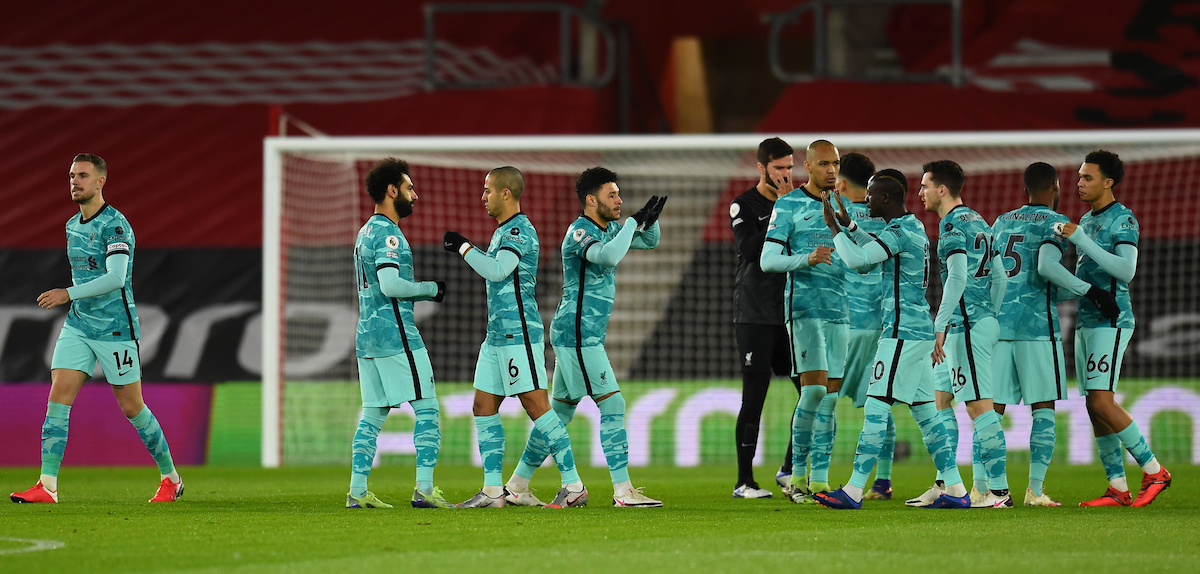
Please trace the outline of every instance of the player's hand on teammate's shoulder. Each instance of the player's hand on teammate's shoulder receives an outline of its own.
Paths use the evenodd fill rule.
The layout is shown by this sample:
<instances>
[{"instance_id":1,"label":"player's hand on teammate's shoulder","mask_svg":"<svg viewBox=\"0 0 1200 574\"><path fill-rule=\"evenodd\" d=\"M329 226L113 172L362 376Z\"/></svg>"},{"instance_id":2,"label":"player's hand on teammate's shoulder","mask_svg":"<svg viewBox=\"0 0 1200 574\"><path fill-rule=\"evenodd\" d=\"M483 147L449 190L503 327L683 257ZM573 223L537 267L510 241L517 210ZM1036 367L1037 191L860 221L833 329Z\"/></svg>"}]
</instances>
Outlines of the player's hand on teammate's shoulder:
<instances>
[{"instance_id":1,"label":"player's hand on teammate's shoulder","mask_svg":"<svg viewBox=\"0 0 1200 574\"><path fill-rule=\"evenodd\" d=\"M1069 222L1062 224L1062 225L1058 232L1061 236L1065 238L1069 238L1075 231L1079 227L1074 222Z\"/></svg>"}]
</instances>

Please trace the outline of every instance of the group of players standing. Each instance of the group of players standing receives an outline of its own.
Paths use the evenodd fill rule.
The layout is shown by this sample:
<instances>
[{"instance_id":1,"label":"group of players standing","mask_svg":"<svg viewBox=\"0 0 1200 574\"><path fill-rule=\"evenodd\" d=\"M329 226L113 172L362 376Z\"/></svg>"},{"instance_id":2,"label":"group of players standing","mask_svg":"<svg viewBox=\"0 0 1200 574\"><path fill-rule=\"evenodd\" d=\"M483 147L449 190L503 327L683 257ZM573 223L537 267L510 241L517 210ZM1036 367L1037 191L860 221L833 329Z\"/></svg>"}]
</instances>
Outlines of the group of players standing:
<instances>
[{"instance_id":1,"label":"group of players standing","mask_svg":"<svg viewBox=\"0 0 1200 574\"><path fill-rule=\"evenodd\" d=\"M818 139L807 148L803 165L809 182L792 190L793 149L782 139L763 140L758 149L759 184L731 202L730 217L739 259L735 296L737 338L743 365L743 402L735 434L740 471L734 498L771 497L753 478L752 465L763 404L772 371L790 375L801 394L793 416L788 456L775 479L791 501L844 509L860 509L863 499L890 499L895 433L892 406L907 404L938 471L934 487L905 504L927 508L1011 508L1002 417L1006 405L1027 404L1032 408L1031 461L1026 506L1060 506L1042 490L1055 442L1054 403L1067 398L1065 363L1056 304L1060 298L1078 298L1074 361L1110 487L1103 495L1080 506L1146 506L1171 483L1171 474L1157 462L1135 420L1114 400L1122 357L1135 325L1127 286L1137 266L1138 223L1129 209L1114 199L1113 189L1125 176L1119 156L1101 149L1088 154L1079 170L1079 197L1093 208L1076 225L1057 212L1060 185L1055 167L1039 162L1028 166L1023 177L1029 203L998 217L992 226L962 201L965 173L957 163L944 159L923 164L919 194L926 211L940 215L937 255L943 287L940 307L933 314L926 299L932 257L924 225L905 206L908 179L896 169L876 170L870 159L859 153L840 154L832 143ZM827 473L836 427L836 401L845 395L866 411L849 482L839 490L831 490ZM973 424L973 490L968 494L955 462L959 432L953 401L964 402ZM1121 449L1126 448L1145 472L1136 499L1128 490ZM1076 246L1080 259L1074 274L1061 265L1068 241ZM866 481L878 461L876 480L868 490Z\"/></svg>"}]
</instances>

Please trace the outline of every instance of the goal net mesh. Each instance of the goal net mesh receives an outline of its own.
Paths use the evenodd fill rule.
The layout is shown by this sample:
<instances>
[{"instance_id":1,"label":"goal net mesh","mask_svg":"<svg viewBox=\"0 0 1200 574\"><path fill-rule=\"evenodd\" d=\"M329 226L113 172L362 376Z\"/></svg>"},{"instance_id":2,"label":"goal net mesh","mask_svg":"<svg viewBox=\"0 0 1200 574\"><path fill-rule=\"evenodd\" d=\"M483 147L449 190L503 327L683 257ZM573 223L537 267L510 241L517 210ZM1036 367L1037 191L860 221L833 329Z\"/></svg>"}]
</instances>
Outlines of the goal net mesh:
<instances>
[{"instance_id":1,"label":"goal net mesh","mask_svg":"<svg viewBox=\"0 0 1200 574\"><path fill-rule=\"evenodd\" d=\"M521 205L537 229L541 246L536 298L547 326L561 296L562 272L560 248L566 228L581 212L573 184L580 171L598 164L617 171L628 216L652 195L671 196L661 217L662 241L656 250L631 252L618 266L616 300L605 345L630 407L631 464L728 464L734 462L733 425L740 402L740 370L732 321L732 290L736 262L728 216L730 200L758 182L753 146L743 141L699 149L582 148L559 151L495 151L467 138L460 150L430 152L384 148L282 153L281 289L283 310L281 416L283 464L349 464L351 439L361 409L353 344L358 307L351 253L356 234L374 208L362 178L373 162L390 155L409 161L418 199L414 214L399 223L412 248L417 280L445 280L449 287L444 303L418 303L415 316L432 360L442 406L443 464L478 464L471 413L471 379L487 319L484 283L458 256L441 250L442 231L456 229L478 245L487 245L496 224L485 212L481 196L486 171L505 164L520 167L527 181ZM840 146L841 153L863 152L880 168L898 168L910 178L909 205L936 241L937 215L924 213L916 195L922 162L946 158L960 162L967 174L963 200L989 220L1026 202L1021 178L1026 165L1040 160L1058 167L1063 193L1059 210L1076 222L1086 209L1075 193L1076 172L1086 152L1101 147L1120 154L1126 165L1126 180L1116 188L1117 199L1135 211L1141 226L1139 270L1131 288L1138 326L1123 362L1120 399L1148 431L1160 459L1200 462L1199 310L1194 289L1200 267L1200 202L1197 189L1200 142L1177 144L1121 144L1098 141L1088 145L961 146L953 147ZM771 466L781 461L797 393L784 378L776 378L765 410L758 458ZM1079 463L1095 462L1088 421L1075 392L1060 410L1058 459ZM381 438L379 463L412 464L411 409L396 409ZM598 416L585 404L570 429L579 461L604 465L597 440ZM861 423L861 414L843 400L834 463L849 462ZM502 410L509 437L506 462L516 462L530 424L516 401L509 400ZM1011 451L1028 451L1028 409L1012 408L1006 418ZM1069 373L1073 377L1073 302L1060 305ZM900 437L923 454L919 433L903 424ZM797 149L794 179L803 183L803 141L789 141ZM941 287L934 283L929 290L930 304L937 305Z\"/></svg>"}]
</instances>

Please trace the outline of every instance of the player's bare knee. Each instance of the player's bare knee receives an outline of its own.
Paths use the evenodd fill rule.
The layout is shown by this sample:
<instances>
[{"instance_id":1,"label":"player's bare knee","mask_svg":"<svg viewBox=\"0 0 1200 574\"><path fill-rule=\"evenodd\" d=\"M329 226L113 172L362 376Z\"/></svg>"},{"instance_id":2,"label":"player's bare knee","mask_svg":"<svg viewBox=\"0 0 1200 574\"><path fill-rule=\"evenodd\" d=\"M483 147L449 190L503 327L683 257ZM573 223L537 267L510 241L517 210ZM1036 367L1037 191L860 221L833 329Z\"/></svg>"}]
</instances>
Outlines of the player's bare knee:
<instances>
[{"instance_id":1,"label":"player's bare knee","mask_svg":"<svg viewBox=\"0 0 1200 574\"><path fill-rule=\"evenodd\" d=\"M983 399L979 400L968 402L966 406L968 414L973 419L993 409L994 404L991 399Z\"/></svg>"}]
</instances>

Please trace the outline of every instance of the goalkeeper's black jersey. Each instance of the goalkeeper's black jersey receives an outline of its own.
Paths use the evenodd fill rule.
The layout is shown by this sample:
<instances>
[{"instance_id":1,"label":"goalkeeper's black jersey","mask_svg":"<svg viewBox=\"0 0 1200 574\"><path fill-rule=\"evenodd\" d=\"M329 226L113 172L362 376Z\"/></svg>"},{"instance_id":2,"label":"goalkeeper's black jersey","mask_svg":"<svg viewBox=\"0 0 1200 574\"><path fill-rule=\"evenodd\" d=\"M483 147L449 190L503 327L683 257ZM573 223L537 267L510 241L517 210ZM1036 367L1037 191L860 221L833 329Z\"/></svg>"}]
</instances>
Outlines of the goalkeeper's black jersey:
<instances>
[{"instance_id":1,"label":"goalkeeper's black jersey","mask_svg":"<svg viewBox=\"0 0 1200 574\"><path fill-rule=\"evenodd\" d=\"M766 273L762 271L759 261L768 225L773 212L774 202L761 195L753 186L746 192L734 199L730 206L730 218L738 260L734 291L734 322L746 324L784 325L783 293L787 277L786 273Z\"/></svg>"}]
</instances>

